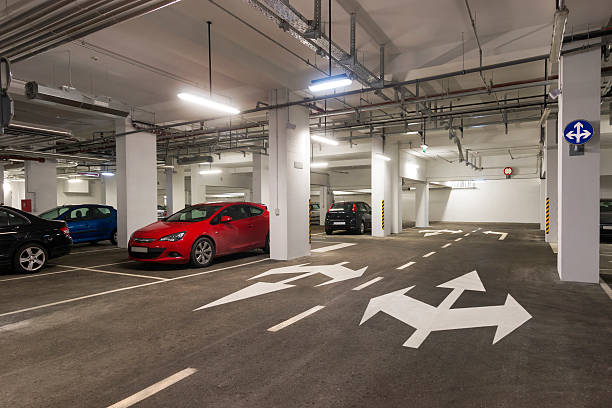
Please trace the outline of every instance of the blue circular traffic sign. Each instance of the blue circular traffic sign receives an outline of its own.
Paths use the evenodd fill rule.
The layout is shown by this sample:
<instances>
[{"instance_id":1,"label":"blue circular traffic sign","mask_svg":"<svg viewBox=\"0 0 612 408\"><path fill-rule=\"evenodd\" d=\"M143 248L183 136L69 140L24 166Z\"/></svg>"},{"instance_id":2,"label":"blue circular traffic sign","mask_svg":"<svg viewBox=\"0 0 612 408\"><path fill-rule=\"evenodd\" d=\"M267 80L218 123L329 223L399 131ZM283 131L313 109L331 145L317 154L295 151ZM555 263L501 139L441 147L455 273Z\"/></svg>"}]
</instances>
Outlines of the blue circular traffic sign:
<instances>
[{"instance_id":1,"label":"blue circular traffic sign","mask_svg":"<svg viewBox=\"0 0 612 408\"><path fill-rule=\"evenodd\" d=\"M592 137L594 133L593 127L588 121L584 120L576 120L571 122L565 127L563 135L567 142L576 145L581 145L589 141Z\"/></svg>"}]
</instances>

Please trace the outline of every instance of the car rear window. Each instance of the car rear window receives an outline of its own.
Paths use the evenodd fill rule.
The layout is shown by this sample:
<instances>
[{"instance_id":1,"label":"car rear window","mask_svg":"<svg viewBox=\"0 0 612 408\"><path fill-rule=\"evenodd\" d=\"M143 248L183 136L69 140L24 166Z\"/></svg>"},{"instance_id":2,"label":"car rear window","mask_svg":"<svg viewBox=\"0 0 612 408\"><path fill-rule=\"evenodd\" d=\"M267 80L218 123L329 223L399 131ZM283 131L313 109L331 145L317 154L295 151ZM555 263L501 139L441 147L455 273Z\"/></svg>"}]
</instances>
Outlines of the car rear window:
<instances>
[{"instance_id":1,"label":"car rear window","mask_svg":"<svg viewBox=\"0 0 612 408\"><path fill-rule=\"evenodd\" d=\"M188 207L168 217L165 221L168 222L196 222L203 221L209 218L221 208L221 206L203 205L205 206L198 206Z\"/></svg>"},{"instance_id":2,"label":"car rear window","mask_svg":"<svg viewBox=\"0 0 612 408\"><path fill-rule=\"evenodd\" d=\"M612 200L603 200L601 201L600 202L600 212L612 212Z\"/></svg>"},{"instance_id":3,"label":"car rear window","mask_svg":"<svg viewBox=\"0 0 612 408\"><path fill-rule=\"evenodd\" d=\"M330 211L352 211L353 203L351 202L340 202L338 203L334 203L330 209Z\"/></svg>"},{"instance_id":4,"label":"car rear window","mask_svg":"<svg viewBox=\"0 0 612 408\"><path fill-rule=\"evenodd\" d=\"M53 209L43 213L38 216L40 217L47 220L53 220L57 218L69 210L69 208L67 207L57 207Z\"/></svg>"}]
</instances>

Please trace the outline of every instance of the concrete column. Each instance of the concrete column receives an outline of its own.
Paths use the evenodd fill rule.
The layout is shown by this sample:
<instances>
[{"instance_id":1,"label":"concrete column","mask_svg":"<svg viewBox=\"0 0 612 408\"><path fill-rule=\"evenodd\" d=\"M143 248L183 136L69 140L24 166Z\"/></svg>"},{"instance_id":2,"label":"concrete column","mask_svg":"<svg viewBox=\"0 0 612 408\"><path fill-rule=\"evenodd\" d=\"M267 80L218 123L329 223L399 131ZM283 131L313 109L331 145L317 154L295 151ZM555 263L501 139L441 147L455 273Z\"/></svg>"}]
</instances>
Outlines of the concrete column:
<instances>
[{"instance_id":1,"label":"concrete column","mask_svg":"<svg viewBox=\"0 0 612 408\"><path fill-rule=\"evenodd\" d=\"M545 209L546 199L546 183L544 179L540 179L540 183L539 187L540 191L539 198L539 208L538 208L540 228L541 231L545 231L546 219Z\"/></svg>"},{"instance_id":2,"label":"concrete column","mask_svg":"<svg viewBox=\"0 0 612 408\"><path fill-rule=\"evenodd\" d=\"M191 165L191 205L202 203L206 203L206 185L204 181L204 177L200 173L200 166L196 164L197 165Z\"/></svg>"},{"instance_id":3,"label":"concrete column","mask_svg":"<svg viewBox=\"0 0 612 408\"><path fill-rule=\"evenodd\" d=\"M56 167L56 160L45 159L45 162L31 161L32 160L25 161L25 199L32 199L32 213L38 214L57 206L57 190Z\"/></svg>"},{"instance_id":4,"label":"concrete column","mask_svg":"<svg viewBox=\"0 0 612 408\"><path fill-rule=\"evenodd\" d=\"M397 144L385 146L382 136L372 136L371 176L372 200L372 236L382 237L390 235L393 230L395 209L394 202L394 198L392 193L394 168L397 164L392 163L398 161ZM392 160L387 160L382 157L390 158ZM383 199L384 201L384 212L383 209Z\"/></svg>"},{"instance_id":5,"label":"concrete column","mask_svg":"<svg viewBox=\"0 0 612 408\"><path fill-rule=\"evenodd\" d=\"M0 165L0 204L4 205L5 204L5 200L4 181L4 166L2 165Z\"/></svg>"},{"instance_id":6,"label":"concrete column","mask_svg":"<svg viewBox=\"0 0 612 408\"><path fill-rule=\"evenodd\" d=\"M148 133L141 132L116 137L117 182L118 246L123 248L127 247L129 236L136 230L156 221L157 199L156 135ZM118 120L116 124L117 133L134 130L129 119Z\"/></svg>"},{"instance_id":7,"label":"concrete column","mask_svg":"<svg viewBox=\"0 0 612 408\"><path fill-rule=\"evenodd\" d=\"M415 201L416 213L415 226L418 228L422 228L429 227L429 183L424 183L422 184L417 184L416 188Z\"/></svg>"},{"instance_id":8,"label":"concrete column","mask_svg":"<svg viewBox=\"0 0 612 408\"><path fill-rule=\"evenodd\" d=\"M601 56L600 46L583 52L576 52L562 56L559 65L561 94L559 98L559 113L558 128L559 134L558 157L558 270L561 280L596 283L599 281L599 239L600 157L600 102ZM566 125L577 119L587 120L593 125L594 135L584 146L584 154L570 156L570 144L563 139L563 132Z\"/></svg>"},{"instance_id":9,"label":"concrete column","mask_svg":"<svg viewBox=\"0 0 612 408\"><path fill-rule=\"evenodd\" d=\"M243 191L244 195L244 201L247 202L252 202L251 191L250 189L246 189Z\"/></svg>"},{"instance_id":10,"label":"concrete column","mask_svg":"<svg viewBox=\"0 0 612 408\"><path fill-rule=\"evenodd\" d=\"M116 176L104 176L102 179L102 203L109 205L117 209L117 189Z\"/></svg>"},{"instance_id":11,"label":"concrete column","mask_svg":"<svg viewBox=\"0 0 612 408\"><path fill-rule=\"evenodd\" d=\"M309 109L299 106L269 111L269 132L270 156L269 160L270 222L270 255L272 259L285 260L310 255L309 232L309 209L308 205L310 196L310 163L309 154L310 148L309 115ZM294 99L286 89L271 90L270 99L271 104L282 104Z\"/></svg>"},{"instance_id":12,"label":"concrete column","mask_svg":"<svg viewBox=\"0 0 612 408\"><path fill-rule=\"evenodd\" d=\"M165 172L166 178L166 204L168 216L185 208L185 184L184 167L176 164L176 160L174 160L172 165L175 167L171 168L166 168Z\"/></svg>"},{"instance_id":13,"label":"concrete column","mask_svg":"<svg viewBox=\"0 0 612 408\"><path fill-rule=\"evenodd\" d=\"M320 225L325 225L325 219L328 209L331 205L333 201L333 194L331 188L328 186L320 186L320 194L319 198L320 212Z\"/></svg>"},{"instance_id":14,"label":"concrete column","mask_svg":"<svg viewBox=\"0 0 612 408\"><path fill-rule=\"evenodd\" d=\"M545 151L544 149L546 167L545 196L549 203L547 220L548 222L545 229L545 242L558 243L558 191L557 187L558 177L558 157L557 148L558 144L557 129L557 120L547 120L545 127Z\"/></svg>"},{"instance_id":15,"label":"concrete column","mask_svg":"<svg viewBox=\"0 0 612 408\"><path fill-rule=\"evenodd\" d=\"M389 163L390 177L390 201L391 205L388 211L391 216L389 220L392 234L396 234L402 232L401 203L402 179L400 176L400 152L398 143L387 144L385 151L385 154L392 159Z\"/></svg>"},{"instance_id":16,"label":"concrete column","mask_svg":"<svg viewBox=\"0 0 612 408\"><path fill-rule=\"evenodd\" d=\"M269 156L258 153L253 153L253 181L252 185L253 195L253 202L265 204L269 206L270 200L269 177Z\"/></svg>"}]
</instances>

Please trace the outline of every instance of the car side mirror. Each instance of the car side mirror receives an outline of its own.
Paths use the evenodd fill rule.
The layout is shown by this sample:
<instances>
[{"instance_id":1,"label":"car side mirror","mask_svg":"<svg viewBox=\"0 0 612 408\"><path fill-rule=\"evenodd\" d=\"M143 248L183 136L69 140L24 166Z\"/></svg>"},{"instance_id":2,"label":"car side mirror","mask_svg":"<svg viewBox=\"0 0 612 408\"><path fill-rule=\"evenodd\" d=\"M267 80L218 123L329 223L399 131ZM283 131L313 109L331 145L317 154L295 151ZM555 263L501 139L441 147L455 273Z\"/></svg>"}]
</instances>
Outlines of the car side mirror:
<instances>
[{"instance_id":1,"label":"car side mirror","mask_svg":"<svg viewBox=\"0 0 612 408\"><path fill-rule=\"evenodd\" d=\"M233 220L231 216L222 216L220 222L223 223L227 223Z\"/></svg>"}]
</instances>

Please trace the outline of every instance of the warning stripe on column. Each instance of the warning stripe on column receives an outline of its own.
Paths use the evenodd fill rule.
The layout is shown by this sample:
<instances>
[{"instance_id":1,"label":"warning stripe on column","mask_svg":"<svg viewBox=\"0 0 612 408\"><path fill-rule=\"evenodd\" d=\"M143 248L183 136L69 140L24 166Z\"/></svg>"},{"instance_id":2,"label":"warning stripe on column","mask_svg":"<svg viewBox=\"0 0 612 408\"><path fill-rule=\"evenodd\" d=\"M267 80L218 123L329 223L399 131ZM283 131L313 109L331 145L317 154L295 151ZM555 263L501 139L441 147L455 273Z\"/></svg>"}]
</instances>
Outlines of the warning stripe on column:
<instances>
[{"instance_id":1,"label":"warning stripe on column","mask_svg":"<svg viewBox=\"0 0 612 408\"><path fill-rule=\"evenodd\" d=\"M384 216L385 209L384 200L382 200L382 228L384 231L385 225L385 214Z\"/></svg>"},{"instance_id":2,"label":"warning stripe on column","mask_svg":"<svg viewBox=\"0 0 612 408\"><path fill-rule=\"evenodd\" d=\"M549 234L550 232L550 200L547 196L546 201L546 234Z\"/></svg>"}]
</instances>

